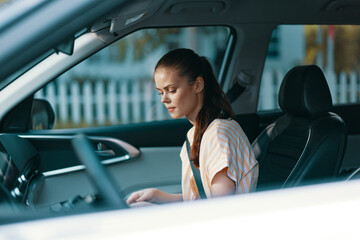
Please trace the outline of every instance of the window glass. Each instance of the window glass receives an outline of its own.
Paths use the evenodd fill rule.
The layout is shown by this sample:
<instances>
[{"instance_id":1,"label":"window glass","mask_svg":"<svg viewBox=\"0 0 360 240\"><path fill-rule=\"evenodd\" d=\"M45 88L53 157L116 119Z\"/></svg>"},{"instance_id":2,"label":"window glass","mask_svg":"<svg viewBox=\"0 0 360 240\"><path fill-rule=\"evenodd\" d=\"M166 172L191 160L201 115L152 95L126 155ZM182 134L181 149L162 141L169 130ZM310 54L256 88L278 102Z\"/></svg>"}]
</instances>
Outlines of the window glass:
<instances>
[{"instance_id":1,"label":"window glass","mask_svg":"<svg viewBox=\"0 0 360 240\"><path fill-rule=\"evenodd\" d=\"M360 60L360 27L347 25L283 25L277 27L273 33L270 43L262 80L258 110L270 110L279 109L278 100L278 94L281 82L287 71L297 65L316 64L322 69L328 82L334 105L359 102L359 90L360 86L359 82Z\"/></svg>"},{"instance_id":2,"label":"window glass","mask_svg":"<svg viewBox=\"0 0 360 240\"><path fill-rule=\"evenodd\" d=\"M218 74L222 63L230 32L227 27L191 27L187 28L145 29L133 33L105 48L73 68L46 86L35 94L35 98L48 99L55 113L55 123L54 128L65 128L98 126L163 120L171 118L166 109L160 101L160 97L155 90L155 85L153 81L153 70L158 60L168 51L175 48L191 48L199 54L207 57L213 65L215 73Z\"/></svg>"}]
</instances>

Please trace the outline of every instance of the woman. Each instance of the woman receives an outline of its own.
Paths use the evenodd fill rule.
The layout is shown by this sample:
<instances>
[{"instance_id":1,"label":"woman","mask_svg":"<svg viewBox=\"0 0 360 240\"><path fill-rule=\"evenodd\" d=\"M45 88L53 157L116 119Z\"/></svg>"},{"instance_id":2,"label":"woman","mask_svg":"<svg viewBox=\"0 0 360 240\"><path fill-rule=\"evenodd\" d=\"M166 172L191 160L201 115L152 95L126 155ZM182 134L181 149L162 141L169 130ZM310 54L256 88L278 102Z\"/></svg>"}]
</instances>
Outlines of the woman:
<instances>
[{"instance_id":1,"label":"woman","mask_svg":"<svg viewBox=\"0 0 360 240\"><path fill-rule=\"evenodd\" d=\"M203 57L199 56L190 49L177 49L169 52L160 59L155 68L154 76L156 87L161 96L161 100L168 110L173 119L177 119L185 116L194 126L188 131L187 136L191 145L191 160L199 169L206 196L210 197L249 192L255 189L258 175L258 165L248 140L238 123L232 119L233 113L229 101L216 80L210 63ZM159 203L198 199L199 195L191 169L185 142L180 153L182 163L182 194L169 194L156 189L147 189L133 193L127 200L128 204L143 202Z\"/></svg>"}]
</instances>

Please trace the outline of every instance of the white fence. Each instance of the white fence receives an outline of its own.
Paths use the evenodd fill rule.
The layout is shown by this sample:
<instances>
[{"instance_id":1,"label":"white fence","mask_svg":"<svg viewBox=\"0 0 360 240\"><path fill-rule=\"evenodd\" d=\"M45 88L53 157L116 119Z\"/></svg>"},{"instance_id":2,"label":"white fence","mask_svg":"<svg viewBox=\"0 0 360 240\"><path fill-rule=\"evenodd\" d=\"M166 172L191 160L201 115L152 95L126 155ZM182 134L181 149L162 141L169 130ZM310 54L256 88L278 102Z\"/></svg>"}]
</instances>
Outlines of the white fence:
<instances>
[{"instance_id":1,"label":"white fence","mask_svg":"<svg viewBox=\"0 0 360 240\"><path fill-rule=\"evenodd\" d=\"M136 81L129 79L118 81L119 80L98 81L94 82L88 81L81 83L74 81L63 81L59 80L49 84L40 91L36 93L35 98L46 98L52 106L56 115L57 124L66 123L72 126L89 126L139 122L168 119L170 116L167 112L155 90L155 86L151 79Z\"/></svg>"},{"instance_id":2,"label":"white fence","mask_svg":"<svg viewBox=\"0 0 360 240\"><path fill-rule=\"evenodd\" d=\"M70 81L70 78L66 79L66 75L60 79L49 84L35 95L36 98L47 98L56 113L57 124L66 123L74 127L82 125L83 126L106 125L124 123L131 123L157 120L170 119L170 116L160 100L151 77L143 77L137 81L111 76L110 80L96 81ZM359 79L359 75L355 73L348 74L342 73L337 77L333 72L324 71L333 97L334 104L341 103L358 102L360 89ZM258 109L261 110L266 110L278 108L278 104L277 97L281 82L286 71L264 71Z\"/></svg>"},{"instance_id":3,"label":"white fence","mask_svg":"<svg viewBox=\"0 0 360 240\"><path fill-rule=\"evenodd\" d=\"M332 96L333 104L355 103L360 101L360 84L359 82L360 76L357 72L352 72L348 74L344 72L340 73L338 76L331 70L325 70L324 74L327 80L330 90ZM278 101L278 94L282 80L286 73L285 71L276 70L272 71L265 71L262 78L262 84L260 92L260 96L258 110L269 110L279 108Z\"/></svg>"}]
</instances>

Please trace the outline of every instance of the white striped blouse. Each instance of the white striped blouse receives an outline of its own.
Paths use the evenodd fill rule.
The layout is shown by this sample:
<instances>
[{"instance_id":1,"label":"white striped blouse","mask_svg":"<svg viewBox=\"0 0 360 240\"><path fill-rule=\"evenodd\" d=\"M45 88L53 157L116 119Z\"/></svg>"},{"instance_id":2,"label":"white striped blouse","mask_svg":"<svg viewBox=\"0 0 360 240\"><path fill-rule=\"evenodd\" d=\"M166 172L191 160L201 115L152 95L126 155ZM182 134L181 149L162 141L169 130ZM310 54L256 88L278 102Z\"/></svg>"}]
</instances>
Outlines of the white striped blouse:
<instances>
[{"instance_id":1,"label":"white striped blouse","mask_svg":"<svg viewBox=\"0 0 360 240\"><path fill-rule=\"evenodd\" d=\"M211 187L211 183L215 175L220 171L227 167L227 175L235 182L236 188L236 193L246 193L255 190L258 176L258 164L256 160L251 146L245 134L238 123L234 120L230 119L215 119L207 128L202 138L200 148L200 173L205 192L208 198L212 196ZM182 193L184 201L199 199L199 195L188 158L185 142L180 153L182 164ZM192 145L195 127L192 127L187 134L191 146Z\"/></svg>"}]
</instances>

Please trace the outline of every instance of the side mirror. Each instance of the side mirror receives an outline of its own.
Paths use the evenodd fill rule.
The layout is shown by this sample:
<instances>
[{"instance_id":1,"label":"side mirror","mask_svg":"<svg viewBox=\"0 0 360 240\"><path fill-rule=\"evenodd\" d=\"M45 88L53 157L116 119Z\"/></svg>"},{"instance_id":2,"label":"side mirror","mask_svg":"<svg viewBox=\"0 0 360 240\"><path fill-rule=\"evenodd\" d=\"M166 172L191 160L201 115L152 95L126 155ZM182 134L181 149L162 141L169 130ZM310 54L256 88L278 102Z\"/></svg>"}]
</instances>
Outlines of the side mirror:
<instances>
[{"instance_id":1,"label":"side mirror","mask_svg":"<svg viewBox=\"0 0 360 240\"><path fill-rule=\"evenodd\" d=\"M34 99L33 101L31 113L30 125L30 129L52 129L54 124L55 119L55 115L53 110L50 104L47 100L43 99Z\"/></svg>"}]
</instances>

